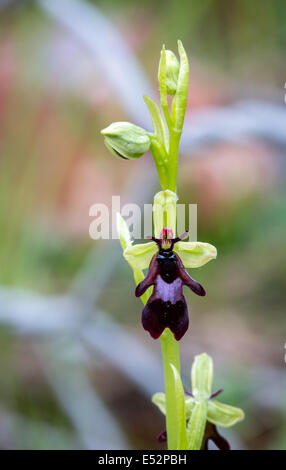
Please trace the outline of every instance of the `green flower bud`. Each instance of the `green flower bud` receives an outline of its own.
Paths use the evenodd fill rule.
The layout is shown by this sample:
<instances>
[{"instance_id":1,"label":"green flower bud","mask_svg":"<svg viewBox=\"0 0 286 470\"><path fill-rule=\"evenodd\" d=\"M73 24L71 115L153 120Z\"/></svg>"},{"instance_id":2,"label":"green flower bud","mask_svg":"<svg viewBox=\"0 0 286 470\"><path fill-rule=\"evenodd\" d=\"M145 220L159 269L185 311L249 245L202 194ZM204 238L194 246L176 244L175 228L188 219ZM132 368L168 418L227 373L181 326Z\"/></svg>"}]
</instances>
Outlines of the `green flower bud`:
<instances>
[{"instance_id":1,"label":"green flower bud","mask_svg":"<svg viewBox=\"0 0 286 470\"><path fill-rule=\"evenodd\" d=\"M179 74L180 65L178 60L175 54L170 50L165 50L166 70L166 80L167 94L171 95L175 95L177 89L177 85ZM161 60L160 60L158 76L159 80L160 74Z\"/></svg>"},{"instance_id":2,"label":"green flower bud","mask_svg":"<svg viewBox=\"0 0 286 470\"><path fill-rule=\"evenodd\" d=\"M104 141L106 146L114 156L125 159L136 159L141 157L149 150L150 144L150 139L147 132L143 129L131 123L125 122L116 122L101 131L104 136Z\"/></svg>"}]
</instances>

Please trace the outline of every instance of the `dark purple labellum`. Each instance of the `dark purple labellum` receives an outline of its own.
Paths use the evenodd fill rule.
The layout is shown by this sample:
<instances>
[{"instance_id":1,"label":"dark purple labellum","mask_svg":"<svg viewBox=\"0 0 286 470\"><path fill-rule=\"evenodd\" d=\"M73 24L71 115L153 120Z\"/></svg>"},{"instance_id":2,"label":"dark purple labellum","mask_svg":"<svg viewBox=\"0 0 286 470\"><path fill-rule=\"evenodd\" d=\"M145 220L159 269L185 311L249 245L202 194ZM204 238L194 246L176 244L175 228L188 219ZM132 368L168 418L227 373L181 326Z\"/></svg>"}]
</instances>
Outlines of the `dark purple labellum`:
<instances>
[{"instance_id":1,"label":"dark purple labellum","mask_svg":"<svg viewBox=\"0 0 286 470\"><path fill-rule=\"evenodd\" d=\"M202 445L201 450L209 450L209 446L208 445L210 440L212 440L219 450L230 450L230 445L228 441L219 434L215 425L207 421L206 425L205 432ZM167 441L167 434L166 430L164 430L158 435L157 440L159 443L163 443Z\"/></svg>"},{"instance_id":2,"label":"dark purple labellum","mask_svg":"<svg viewBox=\"0 0 286 470\"><path fill-rule=\"evenodd\" d=\"M230 445L228 441L218 433L217 428L213 423L207 422L202 446L202 450L209 450L208 444L211 439L219 450L230 450Z\"/></svg>"},{"instance_id":3,"label":"dark purple labellum","mask_svg":"<svg viewBox=\"0 0 286 470\"><path fill-rule=\"evenodd\" d=\"M159 443L163 443L167 441L167 431L165 430L163 431L158 435L157 440Z\"/></svg>"},{"instance_id":4,"label":"dark purple labellum","mask_svg":"<svg viewBox=\"0 0 286 470\"><path fill-rule=\"evenodd\" d=\"M173 234L170 229L164 228L161 233L163 238L158 239L151 237L157 244L159 249L158 253L154 255L150 263L149 270L145 278L136 288L135 293L136 297L140 297L150 286L154 285L153 291L142 313L142 322L144 329L148 331L153 338L157 339L168 326L172 332L176 340L180 340L187 330L189 323L187 303L183 294L183 286L187 285L196 295L205 296L205 289L187 273L180 258L173 250L174 244L184 238L185 234L177 238L168 237Z\"/></svg>"}]
</instances>

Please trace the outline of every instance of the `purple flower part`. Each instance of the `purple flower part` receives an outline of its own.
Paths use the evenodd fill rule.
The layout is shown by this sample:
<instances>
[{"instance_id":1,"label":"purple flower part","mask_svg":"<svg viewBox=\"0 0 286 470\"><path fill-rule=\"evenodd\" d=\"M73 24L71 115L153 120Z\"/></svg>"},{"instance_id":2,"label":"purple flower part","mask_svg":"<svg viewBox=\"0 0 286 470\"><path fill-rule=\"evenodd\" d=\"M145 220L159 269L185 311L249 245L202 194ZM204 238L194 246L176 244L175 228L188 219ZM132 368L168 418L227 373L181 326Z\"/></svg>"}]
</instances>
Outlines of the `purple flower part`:
<instances>
[{"instance_id":1,"label":"purple flower part","mask_svg":"<svg viewBox=\"0 0 286 470\"><path fill-rule=\"evenodd\" d=\"M224 390L225 389L221 388L219 389L215 392L210 395L209 399L213 399L214 398L224 391Z\"/></svg>"},{"instance_id":2,"label":"purple flower part","mask_svg":"<svg viewBox=\"0 0 286 470\"><path fill-rule=\"evenodd\" d=\"M184 388L184 392L186 395L191 397L194 398L194 395L190 392L185 389Z\"/></svg>"},{"instance_id":3,"label":"purple flower part","mask_svg":"<svg viewBox=\"0 0 286 470\"><path fill-rule=\"evenodd\" d=\"M154 239L159 247L159 252L154 255L150 263L149 270L145 278L136 288L135 293L136 297L140 297L150 286L154 285L153 291L142 313L142 322L144 329L148 331L153 338L157 339L168 326L172 332L176 340L180 340L187 330L189 323L187 303L183 294L183 286L187 285L196 295L205 296L205 289L187 273L179 256L173 252L173 246L175 242L182 239L179 237L175 239ZM166 238L168 234L166 230L163 234Z\"/></svg>"},{"instance_id":4,"label":"purple flower part","mask_svg":"<svg viewBox=\"0 0 286 470\"><path fill-rule=\"evenodd\" d=\"M212 440L219 450L231 450L230 445L228 441L218 433L217 429L215 425L209 422L207 422L205 432L202 448L204 450L209 450L208 444L210 440Z\"/></svg>"},{"instance_id":5,"label":"purple flower part","mask_svg":"<svg viewBox=\"0 0 286 470\"><path fill-rule=\"evenodd\" d=\"M159 443L163 443L167 441L167 431L165 430L163 431L158 435L157 440Z\"/></svg>"}]
</instances>

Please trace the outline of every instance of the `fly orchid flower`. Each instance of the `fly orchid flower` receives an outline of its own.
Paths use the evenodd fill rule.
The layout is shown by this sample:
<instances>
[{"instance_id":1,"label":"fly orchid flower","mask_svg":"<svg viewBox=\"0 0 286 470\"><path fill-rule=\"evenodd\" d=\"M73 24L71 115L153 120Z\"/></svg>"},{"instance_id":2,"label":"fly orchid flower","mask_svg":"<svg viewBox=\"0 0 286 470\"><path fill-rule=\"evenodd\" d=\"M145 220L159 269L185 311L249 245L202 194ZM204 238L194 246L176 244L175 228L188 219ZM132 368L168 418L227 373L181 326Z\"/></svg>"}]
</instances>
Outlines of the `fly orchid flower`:
<instances>
[{"instance_id":1,"label":"fly orchid flower","mask_svg":"<svg viewBox=\"0 0 286 470\"><path fill-rule=\"evenodd\" d=\"M153 211L155 234L160 233L159 238L150 237L152 241L142 244L133 245L124 220L119 215L118 228L123 250L123 254L136 275L137 286L134 294L138 297L143 296L150 287L154 286L153 291L143 302L145 306L142 313L142 322L144 329L148 331L153 338L157 339L167 327L171 330L176 340L180 340L187 330L189 322L187 304L183 292L183 285L188 286L196 295L205 296L205 290L199 283L190 277L185 268L194 268L202 266L212 259L216 258L217 252L215 247L211 244L199 242L185 242L181 240L187 236L187 232L180 237L174 238L173 228L163 227L161 231L159 229L165 221L175 228L177 195L169 191L161 191L155 195ZM146 278L142 272L148 268ZM121 240L125 232L125 241ZM168 218L166 220L164 214L168 214Z\"/></svg>"},{"instance_id":2,"label":"fly orchid flower","mask_svg":"<svg viewBox=\"0 0 286 470\"><path fill-rule=\"evenodd\" d=\"M174 245L187 236L187 232L180 237L174 238L172 230L167 228L163 228L159 239L152 237L158 248L158 252L154 254L150 263L149 270L144 280L140 282L136 288L135 293L136 297L140 297L149 287L154 286L153 292L143 310L142 315L142 324L144 329L148 331L153 338L157 339L167 326L172 332L176 340L179 341L188 329L189 321L187 304L183 292L183 286L186 285L195 293L200 296L204 296L206 293L203 287L188 275L178 254L173 251Z\"/></svg>"},{"instance_id":3,"label":"fly orchid flower","mask_svg":"<svg viewBox=\"0 0 286 470\"><path fill-rule=\"evenodd\" d=\"M184 404L187 434L187 445L189 450L196 449L208 450L208 444L211 439L220 450L230 450L229 442L219 434L217 430L217 426L226 428L234 425L244 418L244 412L239 408L224 404L213 399L224 390L219 388L215 393L211 393L213 378L213 363L211 357L204 353L195 357L192 367L191 373L192 393L184 392ZM164 393L156 393L152 398L153 403L157 406L162 413L166 414L166 401ZM164 442L167 438L165 430L158 437L158 442ZM177 380L181 381L177 373ZM183 389L181 384L181 391Z\"/></svg>"}]
</instances>

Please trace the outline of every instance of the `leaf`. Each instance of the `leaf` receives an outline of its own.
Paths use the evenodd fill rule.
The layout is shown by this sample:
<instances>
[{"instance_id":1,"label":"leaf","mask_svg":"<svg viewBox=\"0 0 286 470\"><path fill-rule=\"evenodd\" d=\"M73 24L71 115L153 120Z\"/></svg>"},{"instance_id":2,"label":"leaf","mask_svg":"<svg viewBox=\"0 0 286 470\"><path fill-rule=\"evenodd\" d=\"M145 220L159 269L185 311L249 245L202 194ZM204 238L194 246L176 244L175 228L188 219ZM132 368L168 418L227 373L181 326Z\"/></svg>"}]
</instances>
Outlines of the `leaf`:
<instances>
[{"instance_id":1,"label":"leaf","mask_svg":"<svg viewBox=\"0 0 286 470\"><path fill-rule=\"evenodd\" d=\"M180 375L178 371L174 365L170 364L171 368L172 368L175 385L175 397L176 414L177 418L176 422L177 426L177 450L185 450L187 445L186 423L185 404L185 396L183 387Z\"/></svg>"},{"instance_id":2,"label":"leaf","mask_svg":"<svg viewBox=\"0 0 286 470\"><path fill-rule=\"evenodd\" d=\"M218 426L224 427L228 427L232 426L243 419L245 415L242 409L221 403L217 401L213 400L209 400L207 416L208 421Z\"/></svg>"},{"instance_id":3,"label":"leaf","mask_svg":"<svg viewBox=\"0 0 286 470\"><path fill-rule=\"evenodd\" d=\"M162 116L158 106L151 98L146 95L143 95L143 98L148 108L152 121L154 129L154 133L155 135L165 148L166 152L168 152L168 136L167 131L164 120Z\"/></svg>"},{"instance_id":4,"label":"leaf","mask_svg":"<svg viewBox=\"0 0 286 470\"><path fill-rule=\"evenodd\" d=\"M186 268L195 268L200 267L204 265L211 260L217 258L217 252L216 248L212 245L208 243L198 242L182 242L177 243L174 247L174 251L178 254Z\"/></svg>"}]
</instances>

